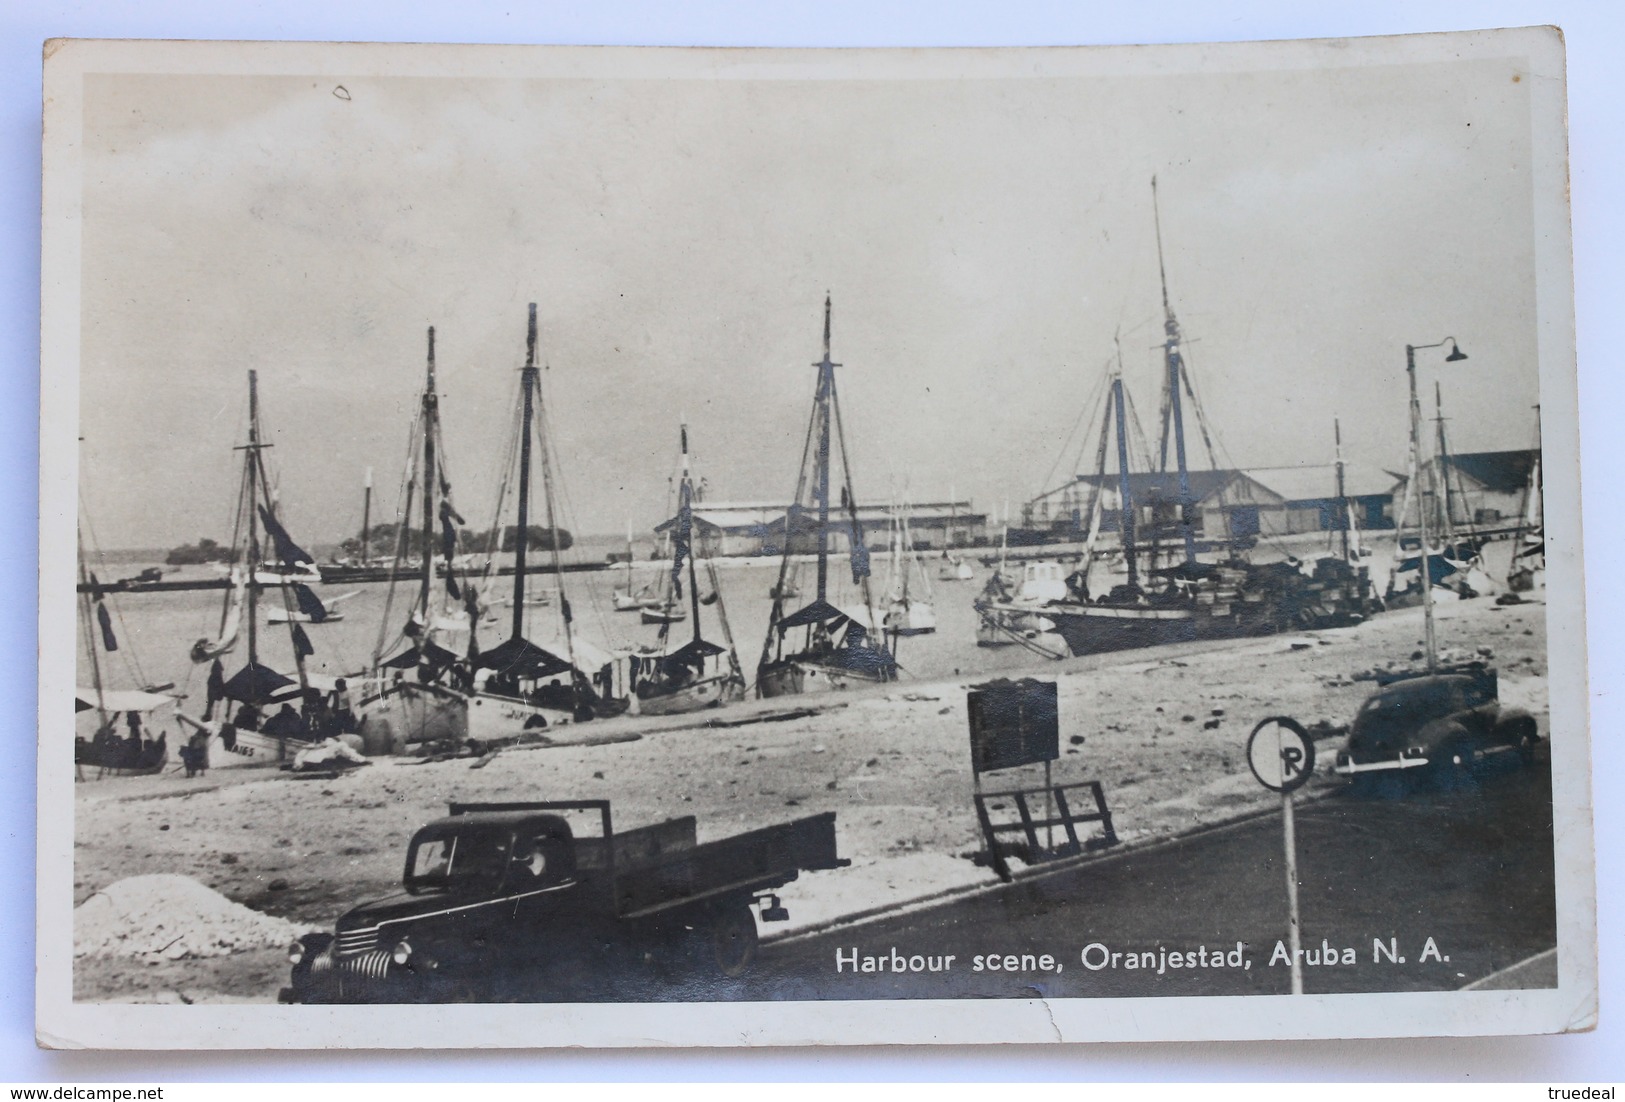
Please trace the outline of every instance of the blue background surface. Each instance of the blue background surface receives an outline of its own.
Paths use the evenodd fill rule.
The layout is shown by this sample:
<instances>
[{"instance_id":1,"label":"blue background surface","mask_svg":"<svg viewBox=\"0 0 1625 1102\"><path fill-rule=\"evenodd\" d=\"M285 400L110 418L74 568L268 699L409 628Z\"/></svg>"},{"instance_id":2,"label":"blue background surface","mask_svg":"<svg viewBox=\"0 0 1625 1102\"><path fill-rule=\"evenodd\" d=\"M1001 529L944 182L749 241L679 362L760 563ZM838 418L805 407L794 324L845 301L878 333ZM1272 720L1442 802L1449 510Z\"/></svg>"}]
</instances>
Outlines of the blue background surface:
<instances>
[{"instance_id":1,"label":"blue background surface","mask_svg":"<svg viewBox=\"0 0 1625 1102\"><path fill-rule=\"evenodd\" d=\"M1 739L9 749L0 778L0 1014L0 1080L49 1082L231 1080L910 1080L914 1079L1295 1080L1336 1079L1592 1082L1625 1078L1625 1031L1619 1014L1621 815L1610 781L1625 772L1621 742L1621 575L1611 551L1622 543L1619 513L1607 507L1623 465L1613 413L1622 407L1621 219L1625 217L1625 98L1619 59L1625 47L1625 5L1572 2L1394 2L1310 5L1279 0L1244 3L882 3L601 2L595 5L465 1L421 8L367 0L340 5L303 0L225 5L204 0L126 5L107 0L0 4L0 508L0 556L13 580L0 588ZM1603 1026L1594 1034L1557 1038L1039 1047L665 1052L124 1054L41 1052L33 1042L35 627L36 623L40 66L41 43L49 36L757 46L936 46L1161 43L1405 33L1551 23L1567 34L1588 592Z\"/></svg>"}]
</instances>

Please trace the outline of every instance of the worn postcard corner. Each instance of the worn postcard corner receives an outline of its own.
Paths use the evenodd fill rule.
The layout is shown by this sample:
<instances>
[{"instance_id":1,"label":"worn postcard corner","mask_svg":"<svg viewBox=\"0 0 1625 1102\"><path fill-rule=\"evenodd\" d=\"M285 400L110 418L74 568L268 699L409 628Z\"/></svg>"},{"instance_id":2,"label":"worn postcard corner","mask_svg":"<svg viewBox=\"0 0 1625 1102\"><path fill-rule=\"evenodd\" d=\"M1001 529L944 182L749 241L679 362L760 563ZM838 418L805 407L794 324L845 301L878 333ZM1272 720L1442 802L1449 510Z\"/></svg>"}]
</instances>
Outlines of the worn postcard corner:
<instances>
[{"instance_id":1,"label":"worn postcard corner","mask_svg":"<svg viewBox=\"0 0 1625 1102\"><path fill-rule=\"evenodd\" d=\"M1535 28L1369 39L1128 48L816 51L59 41L45 43L37 1036L44 1045L139 1048L845 1044L1405 1036L1564 1032L1596 1021L1596 954L1561 32Z\"/></svg>"}]
</instances>

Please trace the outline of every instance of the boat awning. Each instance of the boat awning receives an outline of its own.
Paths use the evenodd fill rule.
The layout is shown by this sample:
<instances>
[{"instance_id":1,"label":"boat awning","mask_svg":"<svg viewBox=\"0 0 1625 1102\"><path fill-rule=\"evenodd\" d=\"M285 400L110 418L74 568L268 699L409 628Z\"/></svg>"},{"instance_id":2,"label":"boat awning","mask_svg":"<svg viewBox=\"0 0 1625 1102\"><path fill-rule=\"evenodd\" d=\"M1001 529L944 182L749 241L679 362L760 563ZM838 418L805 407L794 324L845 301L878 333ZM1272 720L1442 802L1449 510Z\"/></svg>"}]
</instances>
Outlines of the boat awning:
<instances>
[{"instance_id":1,"label":"boat awning","mask_svg":"<svg viewBox=\"0 0 1625 1102\"><path fill-rule=\"evenodd\" d=\"M224 696L240 702L258 706L268 703L283 690L298 683L263 665L252 663L247 665L224 684Z\"/></svg>"},{"instance_id":2,"label":"boat awning","mask_svg":"<svg viewBox=\"0 0 1625 1102\"><path fill-rule=\"evenodd\" d=\"M569 663L549 649L533 643L519 636L514 636L477 656L473 662L475 669L492 669L508 674L530 678L548 677L571 670Z\"/></svg>"},{"instance_id":3,"label":"boat awning","mask_svg":"<svg viewBox=\"0 0 1625 1102\"><path fill-rule=\"evenodd\" d=\"M448 666L458 660L458 656L449 650L432 643L416 645L381 663L383 667L401 669L414 668L426 659L430 665L437 667Z\"/></svg>"},{"instance_id":4,"label":"boat awning","mask_svg":"<svg viewBox=\"0 0 1625 1102\"><path fill-rule=\"evenodd\" d=\"M822 599L816 599L810 604L780 620L778 626L781 632L796 627L848 619L847 614Z\"/></svg>"},{"instance_id":5,"label":"boat awning","mask_svg":"<svg viewBox=\"0 0 1625 1102\"><path fill-rule=\"evenodd\" d=\"M149 712L176 701L172 696L135 690L97 690L93 688L77 687L75 695L76 713L94 709L100 707L110 712Z\"/></svg>"},{"instance_id":6,"label":"boat awning","mask_svg":"<svg viewBox=\"0 0 1625 1102\"><path fill-rule=\"evenodd\" d=\"M702 639L698 639L690 642L667 656L664 661L689 665L700 665L704 659L726 653L726 648Z\"/></svg>"}]
</instances>

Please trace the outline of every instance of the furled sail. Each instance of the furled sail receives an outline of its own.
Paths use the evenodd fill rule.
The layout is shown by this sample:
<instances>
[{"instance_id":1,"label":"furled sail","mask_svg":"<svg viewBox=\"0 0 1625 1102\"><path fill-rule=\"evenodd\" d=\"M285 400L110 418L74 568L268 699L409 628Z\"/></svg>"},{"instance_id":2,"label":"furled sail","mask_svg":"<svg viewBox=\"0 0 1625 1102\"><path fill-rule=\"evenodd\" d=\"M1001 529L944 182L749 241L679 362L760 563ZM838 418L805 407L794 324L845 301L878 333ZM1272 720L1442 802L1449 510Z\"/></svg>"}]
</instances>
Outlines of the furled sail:
<instances>
[{"instance_id":1,"label":"furled sail","mask_svg":"<svg viewBox=\"0 0 1625 1102\"><path fill-rule=\"evenodd\" d=\"M232 574L233 592L229 601L218 638L212 641L206 638L200 638L193 645L190 652L191 661L198 664L210 662L235 649L240 629L245 592L245 585L241 573L234 569Z\"/></svg>"}]
</instances>

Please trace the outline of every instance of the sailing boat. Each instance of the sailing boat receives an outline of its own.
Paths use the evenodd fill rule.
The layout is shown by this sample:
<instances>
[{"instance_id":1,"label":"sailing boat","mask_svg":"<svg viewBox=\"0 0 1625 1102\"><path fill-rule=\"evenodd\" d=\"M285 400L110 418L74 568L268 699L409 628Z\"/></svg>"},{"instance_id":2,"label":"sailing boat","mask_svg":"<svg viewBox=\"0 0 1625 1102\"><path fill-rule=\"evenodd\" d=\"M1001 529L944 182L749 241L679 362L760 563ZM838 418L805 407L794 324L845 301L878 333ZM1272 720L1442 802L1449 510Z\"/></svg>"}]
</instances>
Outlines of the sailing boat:
<instances>
[{"instance_id":1,"label":"sailing boat","mask_svg":"<svg viewBox=\"0 0 1625 1102\"><path fill-rule=\"evenodd\" d=\"M657 624L664 625L681 622L686 619L687 614L682 597L680 581L676 574L666 574L662 578L653 600L643 604L639 609L641 621L645 624ZM689 523L692 527L692 516L690 511Z\"/></svg>"},{"instance_id":2,"label":"sailing boat","mask_svg":"<svg viewBox=\"0 0 1625 1102\"><path fill-rule=\"evenodd\" d=\"M426 380L414 429L418 436L410 450L393 565L370 676L363 686L358 706L363 750L369 754L401 753L416 743L459 743L467 736L465 676L458 666L461 649L450 636L469 629L479 610L479 591L466 577L460 585L454 566L459 515L451 499L449 482L444 471L442 429L436 380L435 329L427 328ZM405 570L414 533L419 541L417 592L404 627L394 639L387 638L392 625L397 580L409 577ZM444 584L439 586L434 549L438 538L445 566ZM414 508L420 498L422 504L420 525L414 528Z\"/></svg>"},{"instance_id":3,"label":"sailing boat","mask_svg":"<svg viewBox=\"0 0 1625 1102\"><path fill-rule=\"evenodd\" d=\"M359 590L328 598L325 602L315 598L315 593L302 583L291 583L294 587L297 607L291 610L274 606L267 609L267 622L273 624L294 622L313 624L332 623L342 621L344 616L336 607L342 602L352 599L360 594Z\"/></svg>"},{"instance_id":4,"label":"sailing boat","mask_svg":"<svg viewBox=\"0 0 1625 1102\"><path fill-rule=\"evenodd\" d=\"M1381 607L1374 592L1354 510L1346 492L1345 469L1342 456L1340 422L1334 419L1335 473L1335 522L1330 526L1337 534L1340 554L1320 556L1307 567L1310 572L1300 609L1308 619L1304 626L1319 628L1345 626L1359 623Z\"/></svg>"},{"instance_id":5,"label":"sailing boat","mask_svg":"<svg viewBox=\"0 0 1625 1102\"><path fill-rule=\"evenodd\" d=\"M634 573L636 558L634 549L632 524L628 519L627 528L626 579L625 587L616 587L612 593L612 606L617 611L635 611L661 606L662 599L657 587L652 581L640 587L634 587Z\"/></svg>"},{"instance_id":6,"label":"sailing boat","mask_svg":"<svg viewBox=\"0 0 1625 1102\"><path fill-rule=\"evenodd\" d=\"M570 601L564 592L551 446L541 394L536 304L529 305L526 360L521 373L521 397L518 429L518 472L511 630L508 638L490 650L479 652L471 639L469 663L474 689L467 699L468 739L483 744L513 740L527 730L617 714L627 709L629 701L613 692L619 657L577 638ZM552 555L552 567L559 593L560 639L539 644L526 637L526 619L533 441L539 454L546 523Z\"/></svg>"},{"instance_id":7,"label":"sailing boat","mask_svg":"<svg viewBox=\"0 0 1625 1102\"><path fill-rule=\"evenodd\" d=\"M950 488L950 525L942 552L942 562L937 571L938 581L968 581L974 578L974 570L962 555L951 555L948 545L954 538L958 530L957 499L955 491Z\"/></svg>"},{"instance_id":8,"label":"sailing boat","mask_svg":"<svg viewBox=\"0 0 1625 1102\"><path fill-rule=\"evenodd\" d=\"M1402 532L1407 524L1413 499L1417 505L1419 530L1428 534L1428 573L1436 599L1455 600L1472 598L1493 590L1493 584L1484 570L1480 550L1482 541L1469 531L1465 536L1458 532L1454 515L1456 500L1465 496L1451 482L1452 463L1445 433L1440 389L1437 383L1435 389L1436 456L1431 465L1422 459L1420 440L1414 441L1403 502L1397 523ZM1395 547L1395 561L1391 570L1385 599L1390 608L1415 607L1423 602L1421 560L1422 536L1400 536ZM1430 523L1423 524L1423 511L1430 513Z\"/></svg>"},{"instance_id":9,"label":"sailing boat","mask_svg":"<svg viewBox=\"0 0 1625 1102\"><path fill-rule=\"evenodd\" d=\"M687 562L687 594L693 629L691 640L672 651L670 621L662 625L656 655L638 660L649 671L645 677L635 679L640 713L652 715L678 714L741 700L745 691L745 683L726 617L714 564L707 560L709 578L726 644L721 646L702 638L700 620L701 599L697 575L697 554L693 546L693 482L690 474L687 424L681 426L681 476L677 522L672 535L673 559L669 577L671 590L679 601L683 595L683 565Z\"/></svg>"},{"instance_id":10,"label":"sailing boat","mask_svg":"<svg viewBox=\"0 0 1625 1102\"><path fill-rule=\"evenodd\" d=\"M1507 587L1513 593L1528 593L1544 589L1545 574L1543 504L1539 410L1536 406L1536 444L1529 476L1525 485L1519 524L1515 533L1507 577Z\"/></svg>"},{"instance_id":11,"label":"sailing boat","mask_svg":"<svg viewBox=\"0 0 1625 1102\"><path fill-rule=\"evenodd\" d=\"M176 703L176 697L153 690L109 689L104 662L121 649L107 601L112 588L102 586L85 565L81 528L79 564L79 609L84 643L92 686L75 688L75 715L94 712L95 728L88 738L75 733L75 775L82 780L85 766L96 768L97 777L159 773L168 762L167 740L163 732L152 738L153 714ZM119 716L123 715L125 734L119 735Z\"/></svg>"},{"instance_id":12,"label":"sailing boat","mask_svg":"<svg viewBox=\"0 0 1625 1102\"><path fill-rule=\"evenodd\" d=\"M765 697L844 689L854 684L887 682L897 679L898 665L882 643L870 642L876 619L869 581L869 559L857 513L836 392L834 364L830 359L831 299L826 295L822 360L814 365L818 370L815 398L794 501L785 518L785 545L756 683L758 695ZM861 622L830 603L828 582L830 523L830 451L833 433L841 448L843 482L840 506L847 514L845 525L854 583L861 586L866 620ZM783 610L795 532L809 523L801 504L810 472L812 479L812 529L816 544L816 594L813 601L788 615ZM800 646L789 650L788 633L800 629Z\"/></svg>"},{"instance_id":13,"label":"sailing boat","mask_svg":"<svg viewBox=\"0 0 1625 1102\"><path fill-rule=\"evenodd\" d=\"M249 398L248 443L237 448L244 456L234 531L247 534L230 569L234 584L228 589L217 639L200 638L190 649L194 663L211 662L205 711L201 721L182 716L183 720L233 749L239 740L285 756L289 746L321 736L329 719L320 689L314 688L304 662L315 650L293 613L325 616L325 609L315 593L299 583L314 569L314 557L295 543L278 517L263 452L273 445L264 443L259 414L257 371L248 371ZM272 587L280 594L295 670L291 678L260 662L257 619L262 592ZM233 677L225 678L220 658L235 648L239 632L246 633L246 663ZM232 701L239 707L229 718L225 717ZM221 721L214 722L216 705L221 705ZM265 713L276 704L281 708L269 717ZM262 526L270 548L262 547Z\"/></svg>"},{"instance_id":14,"label":"sailing boat","mask_svg":"<svg viewBox=\"0 0 1625 1102\"><path fill-rule=\"evenodd\" d=\"M894 509L891 519L891 563L887 606L883 621L886 632L894 635L907 636L931 633L936 630L936 619L929 584L914 548L908 525L906 509Z\"/></svg>"},{"instance_id":15,"label":"sailing boat","mask_svg":"<svg viewBox=\"0 0 1625 1102\"><path fill-rule=\"evenodd\" d=\"M1110 374L1098 444L1087 548L1080 570L1067 579L1068 597L1043 608L1074 656L1179 642L1260 634L1299 624L1307 581L1293 564L1279 563L1256 567L1237 558L1232 540L1229 561L1215 564L1197 560L1196 511L1188 469L1183 410L1184 399L1197 403L1183 359L1181 330L1169 297L1153 177L1152 186L1165 329L1161 475L1155 481L1167 484L1167 444L1174 443L1177 485L1177 520L1173 527L1184 551L1171 566L1156 567L1158 531L1153 527L1150 548L1140 544L1140 509L1130 465L1129 416L1119 353L1116 371ZM1119 531L1126 578L1092 597L1089 582L1101 517L1109 442L1115 438ZM989 603L992 612L1027 611L1008 604ZM1157 492L1148 479L1141 487ZM1142 554L1151 560L1141 569Z\"/></svg>"}]
</instances>

